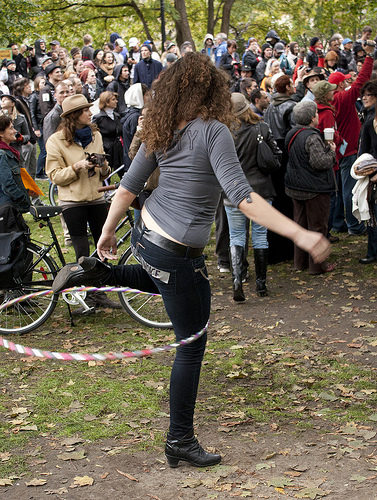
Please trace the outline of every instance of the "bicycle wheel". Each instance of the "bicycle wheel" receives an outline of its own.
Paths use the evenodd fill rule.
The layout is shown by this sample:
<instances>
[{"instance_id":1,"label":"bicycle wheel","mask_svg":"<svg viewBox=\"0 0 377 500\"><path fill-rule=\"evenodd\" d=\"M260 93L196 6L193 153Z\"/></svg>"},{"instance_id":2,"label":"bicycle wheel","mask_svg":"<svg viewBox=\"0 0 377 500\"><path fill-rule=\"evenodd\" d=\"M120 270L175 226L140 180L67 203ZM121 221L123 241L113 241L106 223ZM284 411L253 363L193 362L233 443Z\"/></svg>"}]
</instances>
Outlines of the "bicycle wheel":
<instances>
[{"instance_id":1,"label":"bicycle wheel","mask_svg":"<svg viewBox=\"0 0 377 500\"><path fill-rule=\"evenodd\" d=\"M52 294L42 297L40 296L29 300L20 302L0 311L0 333L4 334L15 333L25 334L33 330L43 324L50 316L55 309L58 298L58 294ZM27 249L29 253L26 263L30 260L31 263L22 279L22 284L9 289L0 290L0 306L15 298L32 293L51 289L52 281L57 273L57 267L54 261L47 255L41 256L43 249L32 243L28 243Z\"/></svg>"},{"instance_id":2,"label":"bicycle wheel","mask_svg":"<svg viewBox=\"0 0 377 500\"><path fill-rule=\"evenodd\" d=\"M173 328L166 311L162 297L160 295L144 294L131 291L129 292L120 292L118 293L121 304L130 316L142 324L149 327L163 329ZM129 247L119 260L119 265L134 265L139 263Z\"/></svg>"},{"instance_id":3,"label":"bicycle wheel","mask_svg":"<svg viewBox=\"0 0 377 500\"><path fill-rule=\"evenodd\" d=\"M54 206L58 206L58 188L56 184L51 183L49 187L49 200L51 205Z\"/></svg>"}]
</instances>

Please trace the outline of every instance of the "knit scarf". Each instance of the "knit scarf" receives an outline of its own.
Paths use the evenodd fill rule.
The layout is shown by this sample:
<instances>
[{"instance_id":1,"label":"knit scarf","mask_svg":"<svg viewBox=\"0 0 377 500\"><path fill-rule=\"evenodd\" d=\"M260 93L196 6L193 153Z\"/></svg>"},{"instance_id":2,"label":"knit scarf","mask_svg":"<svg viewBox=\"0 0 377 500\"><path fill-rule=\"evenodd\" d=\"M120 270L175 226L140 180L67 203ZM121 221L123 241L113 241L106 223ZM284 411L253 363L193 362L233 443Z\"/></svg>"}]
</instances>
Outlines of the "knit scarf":
<instances>
[{"instance_id":1,"label":"knit scarf","mask_svg":"<svg viewBox=\"0 0 377 500\"><path fill-rule=\"evenodd\" d=\"M74 139L75 142L80 145L85 149L92 141L93 140L92 131L90 127L88 126L83 127L85 128L80 129L76 129Z\"/></svg>"},{"instance_id":2,"label":"knit scarf","mask_svg":"<svg viewBox=\"0 0 377 500\"><path fill-rule=\"evenodd\" d=\"M16 149L4 142L5 141L0 140L0 149L7 150L11 151L18 161L20 160L20 152L16 150Z\"/></svg>"}]
</instances>

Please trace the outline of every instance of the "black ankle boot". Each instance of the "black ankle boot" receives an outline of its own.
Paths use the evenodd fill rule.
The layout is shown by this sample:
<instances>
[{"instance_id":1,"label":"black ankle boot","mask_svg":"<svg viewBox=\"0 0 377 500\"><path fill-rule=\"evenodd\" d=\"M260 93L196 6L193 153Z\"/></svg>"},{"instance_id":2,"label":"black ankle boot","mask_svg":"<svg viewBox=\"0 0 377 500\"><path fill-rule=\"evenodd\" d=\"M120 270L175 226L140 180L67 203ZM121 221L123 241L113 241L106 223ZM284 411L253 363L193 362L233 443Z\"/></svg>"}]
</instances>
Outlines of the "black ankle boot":
<instances>
[{"instance_id":1,"label":"black ankle boot","mask_svg":"<svg viewBox=\"0 0 377 500\"><path fill-rule=\"evenodd\" d=\"M60 270L55 279L52 286L54 293L57 293L67 288L78 286L104 286L106 279L111 275L112 266L92 257L80 257L77 263L67 265Z\"/></svg>"},{"instance_id":2,"label":"black ankle boot","mask_svg":"<svg viewBox=\"0 0 377 500\"><path fill-rule=\"evenodd\" d=\"M194 434L193 429L181 439L174 439L172 435L168 432L165 449L165 453L168 463L171 468L177 467L180 460L185 461L196 467L205 467L218 464L221 460L221 455L206 452L199 443Z\"/></svg>"},{"instance_id":3,"label":"black ankle boot","mask_svg":"<svg viewBox=\"0 0 377 500\"><path fill-rule=\"evenodd\" d=\"M256 277L256 292L260 297L267 296L268 292L266 286L266 277L268 257L268 249L254 249L254 257Z\"/></svg>"},{"instance_id":4,"label":"black ankle boot","mask_svg":"<svg viewBox=\"0 0 377 500\"><path fill-rule=\"evenodd\" d=\"M233 286L233 301L244 301L245 297L242 286L242 270L243 256L244 250L242 246L232 245L230 248L230 257L232 270Z\"/></svg>"}]
</instances>

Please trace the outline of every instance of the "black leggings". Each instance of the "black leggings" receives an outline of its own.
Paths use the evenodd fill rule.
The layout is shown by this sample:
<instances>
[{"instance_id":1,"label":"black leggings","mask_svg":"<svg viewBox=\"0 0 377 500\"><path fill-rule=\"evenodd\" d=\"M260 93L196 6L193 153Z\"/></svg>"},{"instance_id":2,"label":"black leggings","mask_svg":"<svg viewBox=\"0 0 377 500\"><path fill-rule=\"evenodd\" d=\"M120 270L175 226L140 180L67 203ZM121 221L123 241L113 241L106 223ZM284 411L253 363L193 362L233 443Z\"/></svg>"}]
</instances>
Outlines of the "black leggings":
<instances>
[{"instance_id":1,"label":"black leggings","mask_svg":"<svg viewBox=\"0 0 377 500\"><path fill-rule=\"evenodd\" d=\"M63 214L68 228L76 255L76 261L82 256L90 256L88 237L87 234L87 223L88 223L96 245L101 234L102 228L105 222L108 212L106 203L100 203L102 204L84 205L79 205L76 207L70 207L64 210Z\"/></svg>"}]
</instances>

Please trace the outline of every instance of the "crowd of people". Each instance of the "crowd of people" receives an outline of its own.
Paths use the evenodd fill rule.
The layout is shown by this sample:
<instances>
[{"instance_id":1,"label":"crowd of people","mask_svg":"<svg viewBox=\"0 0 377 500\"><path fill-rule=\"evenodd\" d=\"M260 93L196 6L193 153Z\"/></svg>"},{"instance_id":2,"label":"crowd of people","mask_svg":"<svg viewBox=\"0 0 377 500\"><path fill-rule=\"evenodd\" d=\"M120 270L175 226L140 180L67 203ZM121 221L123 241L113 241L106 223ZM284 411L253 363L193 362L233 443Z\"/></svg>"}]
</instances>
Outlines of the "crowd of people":
<instances>
[{"instance_id":1,"label":"crowd of people","mask_svg":"<svg viewBox=\"0 0 377 500\"><path fill-rule=\"evenodd\" d=\"M226 34L205 35L203 49L195 54L189 41L179 46L168 40L160 56L150 39L141 44L134 36L127 43L115 32L101 49L94 49L91 35L83 36L83 47L64 48L54 39L47 50L46 40L38 39L32 47L10 43L12 58L3 61L0 76L0 160L8 170L0 178L0 201L11 201L25 212L25 194L19 180L19 165L24 166L33 178L55 182L68 236L73 245L78 263L64 267L53 284L55 293L74 285L120 285L161 294L178 340L206 328L210 309L210 290L203 252L214 218L216 222L216 248L219 272L232 272L233 299L238 302L246 300L241 284L248 278L249 223L251 219L257 296L268 295L266 283L267 264L293 258L295 269L317 274L331 271L335 265L326 263L330 243L339 240L331 231L360 235L368 231L368 253L359 263L368 264L377 261L376 198L377 117L375 107L377 96L377 53L371 27L363 27L361 38L355 42L336 33L323 47L324 41L314 36L307 51L294 42L282 41L274 29L267 33L262 43L251 36L242 55L236 40L228 40ZM205 332L197 341L177 351L170 382L170 425L165 452L171 468L183 460L197 466L216 465L222 456L204 451L193 433L193 418L201 365L206 342ZM103 261L116 258L115 226L122 215L138 195L138 210L131 245L140 265L113 266ZM120 169L122 180L109 211L97 189L109 172ZM118 307L104 295L93 294L91 313L97 306ZM87 229L89 223L101 260L90 258ZM37 196L30 201L36 205L43 203Z\"/></svg>"},{"instance_id":2,"label":"crowd of people","mask_svg":"<svg viewBox=\"0 0 377 500\"><path fill-rule=\"evenodd\" d=\"M256 152L256 128L268 126L269 131L264 137L279 150L281 165L279 170L267 175L258 169L255 153L246 171L251 184L269 185L267 200L288 216L322 232L334 243L339 239L329 231L344 232L357 236L367 231L373 242L374 218L359 220L354 216L352 192L357 181L349 172L359 152L359 135L364 136L362 151L374 146L373 126L375 96L366 90L376 78L377 53L371 27L367 26L362 29L360 38L355 41L336 33L326 42L314 35L307 51L294 41L281 40L275 30L270 30L262 41L250 36L242 54L235 40L229 40L224 33L205 35L201 52L209 57L213 64L227 73L230 92L244 98L252 114L247 121L253 131L252 138L243 139L243 119L238 120L239 130L232 132L243 148L239 155L245 155L246 148ZM0 113L10 115L18 136L12 145L20 154L20 162L35 179L46 180L47 140L61 127L64 100L73 95L83 95L88 103L93 104L91 120L100 132L110 168L123 174L131 165L130 148L135 134L142 129L143 112L147 110L151 85L170 66L193 50L191 43L186 42L179 47L172 41L166 41L163 54L159 55L152 41L141 42L132 36L127 44L118 33L113 33L102 48L94 49L91 34L84 35L82 48L74 47L68 51L55 39L48 44L44 39L37 39L33 47L9 43L12 59L4 59L0 73ZM223 196L216 213L216 249L219 272L232 271L236 300L243 300L242 282L247 278L249 233L248 227L242 232L243 238L234 240L235 212ZM311 274L332 270L332 266L314 266L305 258L299 258L291 242L269 232L261 242L255 226L253 248L257 273L256 289L259 296L268 293L265 284L267 263L274 263L295 257L295 269L308 269ZM309 156L320 155L312 143L325 147L322 165L308 167L315 170L315 176L305 184L292 174L294 149L286 140L295 130L294 141L302 146L302 128L318 129L317 141L310 139L306 147ZM307 110L314 102L318 115L318 124L298 122L294 110L301 101ZM359 259L362 264L377 261L377 245L369 243L367 257ZM325 213L314 209L323 195L327 199ZM327 127L335 129L333 139L324 141L324 131ZM330 178L324 187L322 169ZM42 203L37 195L31 201L35 206ZM67 228L65 232L67 245L72 242ZM149 188L142 195L145 199L151 192ZM364 129L369 131L367 147ZM301 165L305 158L298 158Z\"/></svg>"}]
</instances>

